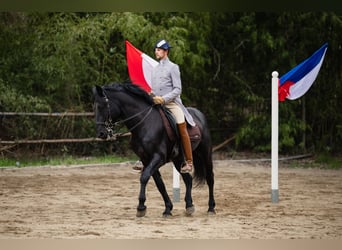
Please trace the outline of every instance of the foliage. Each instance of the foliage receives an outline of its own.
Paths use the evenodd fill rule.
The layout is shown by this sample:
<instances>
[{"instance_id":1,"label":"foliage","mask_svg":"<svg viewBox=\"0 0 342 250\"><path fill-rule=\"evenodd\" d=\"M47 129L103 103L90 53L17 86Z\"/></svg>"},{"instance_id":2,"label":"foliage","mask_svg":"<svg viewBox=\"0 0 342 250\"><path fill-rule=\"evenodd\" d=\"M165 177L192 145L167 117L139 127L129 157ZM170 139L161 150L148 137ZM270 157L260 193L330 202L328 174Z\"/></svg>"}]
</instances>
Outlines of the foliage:
<instances>
[{"instance_id":1,"label":"foliage","mask_svg":"<svg viewBox=\"0 0 342 250\"><path fill-rule=\"evenodd\" d=\"M235 12L221 13L198 12L194 13L160 12L133 13L129 12L95 13L51 12L41 13L1 12L0 18L0 111L36 112L92 111L92 97L91 88L96 84L103 85L113 81L121 82L129 79L127 70L125 54L125 39L129 40L138 48L153 57L153 45L159 38L167 38L172 46L170 58L180 65L183 85L183 102L188 106L196 106L205 113L213 133L214 143L220 143L224 138L236 135L234 150L253 150L266 152L270 151L271 115L271 72L277 70L281 76L309 56L324 43L328 42L328 51L319 75L313 86L305 96L297 100L280 103L279 147L282 153L292 153L304 151L340 151L342 143L342 115L339 111L342 98L341 74L342 70L342 16L332 12ZM1 119L1 138L86 137L94 134L94 125L90 119L35 120L26 118L16 119ZM92 145L77 150L88 154L95 149ZM104 150L95 145L97 152ZM73 153L70 148L64 152ZM114 145L116 150L120 150L118 145Z\"/></svg>"}]
</instances>

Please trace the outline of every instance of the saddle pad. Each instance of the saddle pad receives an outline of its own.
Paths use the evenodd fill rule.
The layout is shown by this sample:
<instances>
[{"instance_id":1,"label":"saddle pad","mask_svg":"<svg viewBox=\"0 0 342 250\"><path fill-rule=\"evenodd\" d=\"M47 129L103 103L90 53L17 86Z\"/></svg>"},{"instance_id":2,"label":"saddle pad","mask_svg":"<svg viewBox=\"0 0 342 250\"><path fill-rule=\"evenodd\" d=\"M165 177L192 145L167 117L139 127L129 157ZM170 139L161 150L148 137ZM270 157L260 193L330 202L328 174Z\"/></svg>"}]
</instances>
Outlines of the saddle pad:
<instances>
[{"instance_id":1,"label":"saddle pad","mask_svg":"<svg viewBox=\"0 0 342 250\"><path fill-rule=\"evenodd\" d=\"M159 109L160 114L162 118L164 126L165 127L170 140L173 141L180 137L179 136L178 129L173 115L170 110L163 106L162 105ZM196 148L198 144L201 139L201 132L199 127L197 124L194 126L187 126L188 133L191 141L192 147L192 148Z\"/></svg>"}]
</instances>

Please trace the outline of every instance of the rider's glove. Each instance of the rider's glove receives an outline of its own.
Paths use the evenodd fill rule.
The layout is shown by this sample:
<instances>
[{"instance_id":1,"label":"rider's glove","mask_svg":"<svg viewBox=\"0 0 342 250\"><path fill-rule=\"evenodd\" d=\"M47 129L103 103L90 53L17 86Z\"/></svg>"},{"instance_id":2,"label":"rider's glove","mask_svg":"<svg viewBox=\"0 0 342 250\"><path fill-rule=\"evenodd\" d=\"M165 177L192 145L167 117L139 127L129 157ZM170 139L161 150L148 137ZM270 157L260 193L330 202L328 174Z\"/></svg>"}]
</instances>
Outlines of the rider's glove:
<instances>
[{"instance_id":1,"label":"rider's glove","mask_svg":"<svg viewBox=\"0 0 342 250\"><path fill-rule=\"evenodd\" d=\"M157 104L164 104L164 99L160 96L154 96L153 99L154 103Z\"/></svg>"}]
</instances>

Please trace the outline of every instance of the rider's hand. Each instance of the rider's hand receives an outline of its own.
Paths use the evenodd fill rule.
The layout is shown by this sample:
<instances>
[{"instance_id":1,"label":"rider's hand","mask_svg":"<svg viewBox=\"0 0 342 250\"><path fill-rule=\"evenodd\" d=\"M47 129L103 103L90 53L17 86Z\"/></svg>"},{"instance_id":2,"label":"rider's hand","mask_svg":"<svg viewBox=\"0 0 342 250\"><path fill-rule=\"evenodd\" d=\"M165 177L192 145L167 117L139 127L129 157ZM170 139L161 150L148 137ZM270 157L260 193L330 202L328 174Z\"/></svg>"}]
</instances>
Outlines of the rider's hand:
<instances>
[{"instance_id":1,"label":"rider's hand","mask_svg":"<svg viewBox=\"0 0 342 250\"><path fill-rule=\"evenodd\" d=\"M160 96L154 96L153 99L154 103L157 104L164 104L164 99Z\"/></svg>"}]
</instances>

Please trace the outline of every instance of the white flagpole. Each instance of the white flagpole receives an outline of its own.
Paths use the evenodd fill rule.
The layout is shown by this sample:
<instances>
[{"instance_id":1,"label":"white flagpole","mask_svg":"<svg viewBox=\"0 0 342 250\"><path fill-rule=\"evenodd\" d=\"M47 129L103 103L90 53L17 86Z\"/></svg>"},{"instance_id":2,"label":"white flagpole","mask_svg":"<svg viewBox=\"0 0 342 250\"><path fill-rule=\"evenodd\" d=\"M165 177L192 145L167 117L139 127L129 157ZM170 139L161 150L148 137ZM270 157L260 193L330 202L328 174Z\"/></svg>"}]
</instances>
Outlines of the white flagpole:
<instances>
[{"instance_id":1,"label":"white flagpole","mask_svg":"<svg viewBox=\"0 0 342 250\"><path fill-rule=\"evenodd\" d=\"M279 117L278 110L278 104L279 106L278 97L278 90L279 80L278 75L279 75L277 71L273 71L275 72L272 72L272 108L271 106L272 114L272 123L271 146L271 158L272 156L271 163L272 167L271 174L271 199L273 203L278 203L279 198L278 183L278 138L279 134L278 125L279 127L278 118Z\"/></svg>"},{"instance_id":2,"label":"white flagpole","mask_svg":"<svg viewBox=\"0 0 342 250\"><path fill-rule=\"evenodd\" d=\"M173 201L176 202L180 202L180 175L179 173L173 165Z\"/></svg>"}]
</instances>

